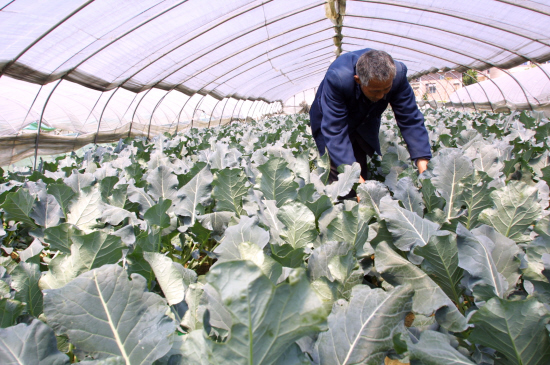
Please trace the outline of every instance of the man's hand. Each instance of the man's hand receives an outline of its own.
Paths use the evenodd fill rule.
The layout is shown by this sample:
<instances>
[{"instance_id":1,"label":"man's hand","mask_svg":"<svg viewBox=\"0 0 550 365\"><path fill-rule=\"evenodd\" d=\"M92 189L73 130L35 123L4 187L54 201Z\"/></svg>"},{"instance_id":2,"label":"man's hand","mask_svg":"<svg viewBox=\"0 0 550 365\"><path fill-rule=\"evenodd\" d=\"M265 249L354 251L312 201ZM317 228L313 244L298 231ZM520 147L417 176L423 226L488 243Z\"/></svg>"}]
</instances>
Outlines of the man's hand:
<instances>
[{"instance_id":1,"label":"man's hand","mask_svg":"<svg viewBox=\"0 0 550 365\"><path fill-rule=\"evenodd\" d=\"M360 175L359 182L361 184L365 182L365 181L363 177L361 176ZM357 202L360 202L360 198L357 194Z\"/></svg>"},{"instance_id":2,"label":"man's hand","mask_svg":"<svg viewBox=\"0 0 550 365\"><path fill-rule=\"evenodd\" d=\"M420 174L424 172L427 168L428 163L429 161L428 159L420 158L421 159L417 159L416 164Z\"/></svg>"}]
</instances>

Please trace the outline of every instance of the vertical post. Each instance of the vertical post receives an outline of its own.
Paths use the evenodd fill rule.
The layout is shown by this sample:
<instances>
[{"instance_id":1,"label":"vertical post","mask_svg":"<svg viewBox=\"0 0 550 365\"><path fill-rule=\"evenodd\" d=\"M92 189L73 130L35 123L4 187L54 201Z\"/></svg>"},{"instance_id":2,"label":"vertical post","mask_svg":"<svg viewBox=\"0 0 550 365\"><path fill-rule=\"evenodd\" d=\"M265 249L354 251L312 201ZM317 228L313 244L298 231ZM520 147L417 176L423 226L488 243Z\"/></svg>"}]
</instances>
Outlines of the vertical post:
<instances>
[{"instance_id":1,"label":"vertical post","mask_svg":"<svg viewBox=\"0 0 550 365\"><path fill-rule=\"evenodd\" d=\"M196 106L193 112L191 122L191 128L193 128L193 126L194 116L196 111L202 102L206 95L204 95L199 101Z\"/></svg>"},{"instance_id":2,"label":"vertical post","mask_svg":"<svg viewBox=\"0 0 550 365\"><path fill-rule=\"evenodd\" d=\"M180 118L183 111L186 105L192 97L193 96L189 96L189 97L186 101L178 114L175 135L177 135L179 127L180 122Z\"/></svg>"},{"instance_id":3,"label":"vertical post","mask_svg":"<svg viewBox=\"0 0 550 365\"><path fill-rule=\"evenodd\" d=\"M214 111L215 111L215 109L221 100L218 100L218 101L215 105L211 112L211 113L208 123L208 127L206 128L210 128L210 125Z\"/></svg>"},{"instance_id":4,"label":"vertical post","mask_svg":"<svg viewBox=\"0 0 550 365\"><path fill-rule=\"evenodd\" d=\"M230 97L227 97L227 100L222 109L221 115L220 117L219 124L217 125L221 125L223 117L223 115L226 105L227 107L228 102L230 99Z\"/></svg>"},{"instance_id":5,"label":"vertical post","mask_svg":"<svg viewBox=\"0 0 550 365\"><path fill-rule=\"evenodd\" d=\"M33 170L36 170L38 153L39 147L40 133L41 129L42 121L44 117L45 111L49 101L54 92L59 85L63 79L59 79L59 80L52 90L48 96L42 109L42 110L39 121L38 126L35 145L35 149L34 162Z\"/></svg>"}]
</instances>

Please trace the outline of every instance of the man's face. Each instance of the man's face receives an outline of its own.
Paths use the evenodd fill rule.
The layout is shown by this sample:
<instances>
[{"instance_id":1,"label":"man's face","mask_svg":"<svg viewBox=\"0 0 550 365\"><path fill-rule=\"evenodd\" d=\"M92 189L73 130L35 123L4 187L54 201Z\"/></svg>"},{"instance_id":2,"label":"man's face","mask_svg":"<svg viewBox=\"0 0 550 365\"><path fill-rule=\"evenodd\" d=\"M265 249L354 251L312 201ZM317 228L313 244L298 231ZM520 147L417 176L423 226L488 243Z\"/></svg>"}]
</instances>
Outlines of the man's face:
<instances>
[{"instance_id":1,"label":"man's face","mask_svg":"<svg viewBox=\"0 0 550 365\"><path fill-rule=\"evenodd\" d=\"M358 76L354 74L354 79L360 86L362 91L367 98L372 102L376 102L383 98L391 89L393 81L392 79L386 81L382 81L374 79L370 80L367 86L363 86L360 81Z\"/></svg>"}]
</instances>

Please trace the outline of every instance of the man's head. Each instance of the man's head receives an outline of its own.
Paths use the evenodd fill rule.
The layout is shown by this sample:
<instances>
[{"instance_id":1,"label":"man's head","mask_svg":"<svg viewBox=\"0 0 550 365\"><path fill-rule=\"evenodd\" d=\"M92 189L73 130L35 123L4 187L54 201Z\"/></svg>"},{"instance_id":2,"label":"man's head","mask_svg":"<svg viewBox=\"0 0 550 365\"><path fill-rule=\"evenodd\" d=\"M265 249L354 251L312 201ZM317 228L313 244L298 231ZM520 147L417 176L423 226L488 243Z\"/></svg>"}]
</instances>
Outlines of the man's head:
<instances>
[{"instance_id":1,"label":"man's head","mask_svg":"<svg viewBox=\"0 0 550 365\"><path fill-rule=\"evenodd\" d=\"M395 64L392 57L387 52L375 50L370 50L360 56L356 64L356 74L353 79L360 85L362 91L369 100L375 102L381 99L390 91L396 72Z\"/></svg>"}]
</instances>

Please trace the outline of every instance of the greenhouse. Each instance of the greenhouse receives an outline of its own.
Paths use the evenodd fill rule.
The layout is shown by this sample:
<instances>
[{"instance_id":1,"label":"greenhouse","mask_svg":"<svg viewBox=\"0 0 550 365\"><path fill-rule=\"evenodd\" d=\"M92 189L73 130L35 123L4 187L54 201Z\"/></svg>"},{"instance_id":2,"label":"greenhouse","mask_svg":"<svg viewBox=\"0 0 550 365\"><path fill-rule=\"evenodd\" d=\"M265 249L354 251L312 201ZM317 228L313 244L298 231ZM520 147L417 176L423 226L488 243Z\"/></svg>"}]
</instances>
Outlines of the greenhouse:
<instances>
[{"instance_id":1,"label":"greenhouse","mask_svg":"<svg viewBox=\"0 0 550 365\"><path fill-rule=\"evenodd\" d=\"M408 364L547 365L550 359L550 0L429 1L425 0L209 0L0 0L0 364L276 364Z\"/></svg>"}]
</instances>

